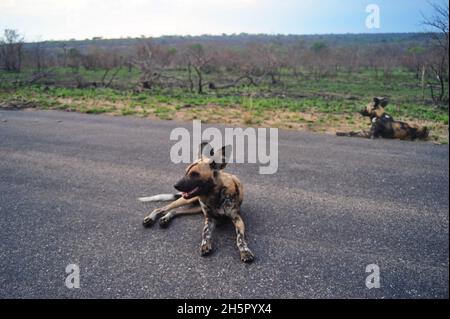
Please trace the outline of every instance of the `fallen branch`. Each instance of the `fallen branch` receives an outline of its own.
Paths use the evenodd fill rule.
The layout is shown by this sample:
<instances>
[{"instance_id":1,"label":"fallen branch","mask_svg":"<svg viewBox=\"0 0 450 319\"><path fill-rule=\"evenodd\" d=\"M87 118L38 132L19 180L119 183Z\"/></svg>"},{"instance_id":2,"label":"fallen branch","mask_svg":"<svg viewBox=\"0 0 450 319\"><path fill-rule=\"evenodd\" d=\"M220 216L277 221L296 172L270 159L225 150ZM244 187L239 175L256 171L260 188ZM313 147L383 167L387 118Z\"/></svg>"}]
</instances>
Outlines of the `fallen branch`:
<instances>
[{"instance_id":1,"label":"fallen branch","mask_svg":"<svg viewBox=\"0 0 450 319\"><path fill-rule=\"evenodd\" d=\"M54 75L53 70L54 69L50 69L50 70L39 72L35 74L33 74L27 81L26 79L26 84L30 85L44 78L46 78Z\"/></svg>"},{"instance_id":2,"label":"fallen branch","mask_svg":"<svg viewBox=\"0 0 450 319\"><path fill-rule=\"evenodd\" d=\"M257 80L259 81L255 81L250 75L243 75L238 78L231 83L223 85L217 85L211 82L209 83L209 87L211 90L226 89L238 86L242 80L247 80L249 81L248 85L258 86L260 82L262 77Z\"/></svg>"}]
</instances>

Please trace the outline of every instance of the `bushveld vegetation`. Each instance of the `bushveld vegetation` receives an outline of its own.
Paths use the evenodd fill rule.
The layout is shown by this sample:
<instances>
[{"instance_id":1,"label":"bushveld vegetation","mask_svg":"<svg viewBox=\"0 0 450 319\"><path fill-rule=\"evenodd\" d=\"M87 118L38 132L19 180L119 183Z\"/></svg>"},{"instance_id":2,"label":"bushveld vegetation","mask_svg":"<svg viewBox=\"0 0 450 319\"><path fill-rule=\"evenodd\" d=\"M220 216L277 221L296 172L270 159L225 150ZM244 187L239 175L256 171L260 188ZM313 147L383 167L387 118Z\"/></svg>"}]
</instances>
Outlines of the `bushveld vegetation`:
<instances>
[{"instance_id":1,"label":"bushveld vegetation","mask_svg":"<svg viewBox=\"0 0 450 319\"><path fill-rule=\"evenodd\" d=\"M337 130L367 128L368 122L356 113L374 96L389 96L392 102L387 111L397 118L427 125L432 129L432 140L443 143L448 142L448 104L449 94L448 65L448 19L446 33L434 25L433 32L416 34L387 34L300 36L291 35L279 36L240 34L236 35L186 37L171 37L105 40L100 38L82 41L54 41L24 44L20 33L7 29L0 44L0 104L4 107L28 107L120 115L133 115L171 120L199 119L208 122L333 132Z\"/></svg>"}]
</instances>

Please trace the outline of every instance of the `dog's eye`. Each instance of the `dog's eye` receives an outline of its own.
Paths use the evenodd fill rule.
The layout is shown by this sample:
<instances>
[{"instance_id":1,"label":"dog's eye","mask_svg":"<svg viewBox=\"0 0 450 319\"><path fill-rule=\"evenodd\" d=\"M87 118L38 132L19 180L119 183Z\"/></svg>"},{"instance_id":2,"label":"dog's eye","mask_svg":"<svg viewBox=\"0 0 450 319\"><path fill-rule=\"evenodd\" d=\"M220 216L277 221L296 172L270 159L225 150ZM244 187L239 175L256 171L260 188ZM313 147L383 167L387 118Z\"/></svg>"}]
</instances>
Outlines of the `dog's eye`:
<instances>
[{"instance_id":1,"label":"dog's eye","mask_svg":"<svg viewBox=\"0 0 450 319\"><path fill-rule=\"evenodd\" d=\"M195 178L195 177L199 177L199 173L197 172L192 172L188 175L190 175L190 177Z\"/></svg>"}]
</instances>

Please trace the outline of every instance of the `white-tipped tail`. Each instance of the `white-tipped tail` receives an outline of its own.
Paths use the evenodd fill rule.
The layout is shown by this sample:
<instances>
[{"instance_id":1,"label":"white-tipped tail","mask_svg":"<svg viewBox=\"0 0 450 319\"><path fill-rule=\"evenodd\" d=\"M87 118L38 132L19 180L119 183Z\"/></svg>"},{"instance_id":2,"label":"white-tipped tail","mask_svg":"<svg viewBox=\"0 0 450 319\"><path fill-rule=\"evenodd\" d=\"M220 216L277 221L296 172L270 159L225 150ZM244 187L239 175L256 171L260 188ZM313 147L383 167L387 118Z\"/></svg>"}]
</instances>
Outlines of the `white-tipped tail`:
<instances>
[{"instance_id":1,"label":"white-tipped tail","mask_svg":"<svg viewBox=\"0 0 450 319\"><path fill-rule=\"evenodd\" d=\"M141 202L155 202L168 201L172 201L177 199L181 197L181 194L159 194L161 195L157 195L149 197L142 197L137 199Z\"/></svg>"}]
</instances>

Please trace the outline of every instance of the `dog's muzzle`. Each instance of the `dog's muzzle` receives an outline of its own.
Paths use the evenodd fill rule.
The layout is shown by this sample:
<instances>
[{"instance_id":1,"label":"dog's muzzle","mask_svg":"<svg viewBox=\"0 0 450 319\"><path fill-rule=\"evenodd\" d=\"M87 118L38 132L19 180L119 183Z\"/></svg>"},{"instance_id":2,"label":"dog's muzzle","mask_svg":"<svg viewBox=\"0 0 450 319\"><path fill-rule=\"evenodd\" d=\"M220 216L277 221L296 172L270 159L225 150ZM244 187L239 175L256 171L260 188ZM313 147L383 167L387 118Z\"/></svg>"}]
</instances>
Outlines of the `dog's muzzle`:
<instances>
[{"instance_id":1,"label":"dog's muzzle","mask_svg":"<svg viewBox=\"0 0 450 319\"><path fill-rule=\"evenodd\" d=\"M182 197L186 199L189 199L195 196L200 191L200 187L199 186L191 185L194 184L190 182L185 179L183 179L174 185L174 188L182 193Z\"/></svg>"}]
</instances>

